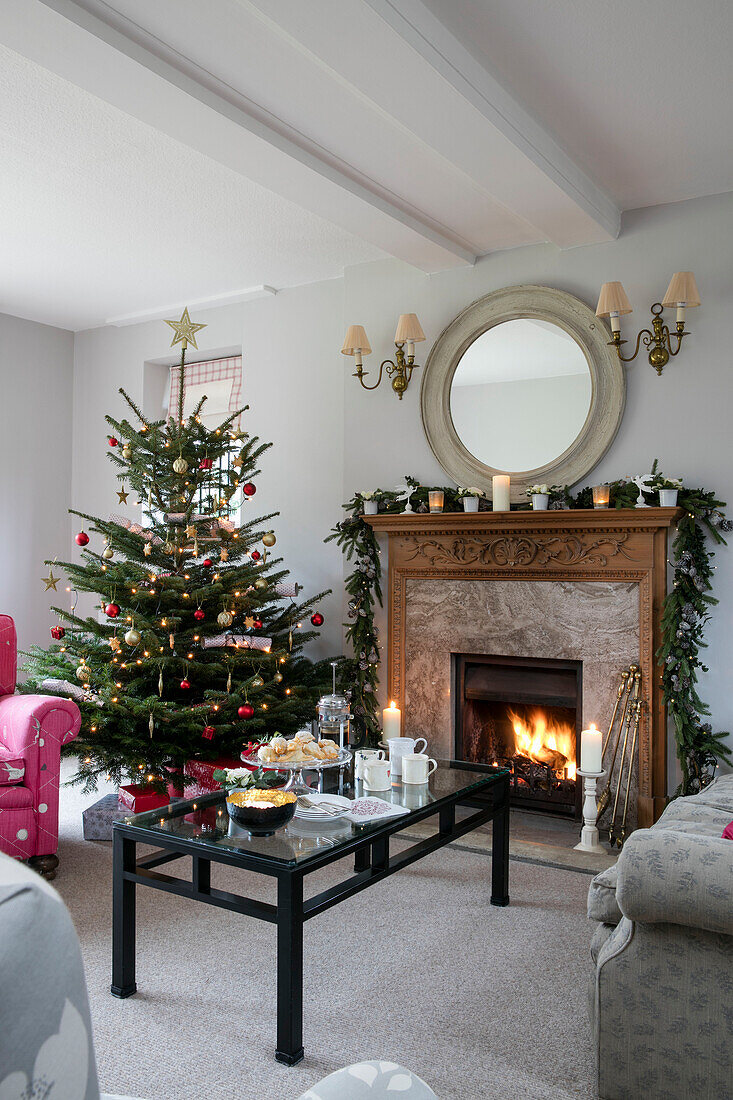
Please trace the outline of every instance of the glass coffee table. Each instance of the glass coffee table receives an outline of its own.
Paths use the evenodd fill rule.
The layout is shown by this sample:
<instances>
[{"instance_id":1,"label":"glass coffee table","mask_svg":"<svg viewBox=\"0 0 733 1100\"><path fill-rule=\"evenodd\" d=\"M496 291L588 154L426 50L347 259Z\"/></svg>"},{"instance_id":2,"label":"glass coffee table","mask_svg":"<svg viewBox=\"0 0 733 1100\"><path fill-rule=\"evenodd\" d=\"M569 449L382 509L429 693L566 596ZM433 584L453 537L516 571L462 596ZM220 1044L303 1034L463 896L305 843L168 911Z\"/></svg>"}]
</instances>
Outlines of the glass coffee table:
<instances>
[{"instance_id":1,"label":"glass coffee table","mask_svg":"<svg viewBox=\"0 0 733 1100\"><path fill-rule=\"evenodd\" d=\"M113 966L111 993L123 999L137 992L135 969L136 886L146 886L273 923L277 929L277 1037L275 1058L291 1066L302 1060L303 932L305 922L489 821L493 822L491 887L490 902L497 906L508 906L509 822L509 773L505 770L477 771L444 761L424 786L393 784L389 792L374 792L376 796L409 809L405 814L357 825L341 820L319 824L296 818L272 836L254 837L229 820L223 790L191 800L178 800L156 811L127 816L113 825ZM257 872L277 879L277 904L271 904L211 887L210 871L212 862ZM304 900L304 876L353 855L354 867L338 884ZM435 817L435 834L390 851L390 839L414 824ZM191 856L191 879L172 877L155 869L169 862ZM355 790L343 785L340 792L352 797L364 795L360 783ZM136 845L155 846L156 851L138 858ZM468 815L456 818L456 807L467 806Z\"/></svg>"}]
</instances>

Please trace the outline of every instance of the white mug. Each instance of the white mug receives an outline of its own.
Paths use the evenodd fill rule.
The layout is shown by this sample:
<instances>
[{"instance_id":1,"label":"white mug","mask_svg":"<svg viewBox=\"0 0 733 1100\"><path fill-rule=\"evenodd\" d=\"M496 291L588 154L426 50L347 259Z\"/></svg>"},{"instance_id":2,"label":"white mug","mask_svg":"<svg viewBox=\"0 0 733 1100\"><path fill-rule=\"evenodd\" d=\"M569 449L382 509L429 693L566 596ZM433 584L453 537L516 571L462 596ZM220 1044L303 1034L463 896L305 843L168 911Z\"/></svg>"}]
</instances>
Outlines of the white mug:
<instances>
[{"instance_id":1,"label":"white mug","mask_svg":"<svg viewBox=\"0 0 733 1100\"><path fill-rule=\"evenodd\" d=\"M402 773L402 757L406 754L410 753L421 752L427 747L427 743L426 739L421 737L416 740L410 737L390 738L387 743L389 747L390 756L390 760L392 767L392 776L399 777ZM422 742L422 748L418 749L418 742Z\"/></svg>"},{"instance_id":2,"label":"white mug","mask_svg":"<svg viewBox=\"0 0 733 1100\"><path fill-rule=\"evenodd\" d=\"M367 763L371 761L385 760L385 754L383 750L371 749L358 749L354 754L355 770L355 778L358 780L364 780L364 768Z\"/></svg>"},{"instance_id":3,"label":"white mug","mask_svg":"<svg viewBox=\"0 0 733 1100\"><path fill-rule=\"evenodd\" d=\"M424 784L438 767L437 762L423 753L407 753L402 756L402 784Z\"/></svg>"},{"instance_id":4,"label":"white mug","mask_svg":"<svg viewBox=\"0 0 733 1100\"><path fill-rule=\"evenodd\" d=\"M390 786L390 767L389 762L383 759L377 760L372 759L365 763L363 770L363 778L364 786L367 790L378 791L387 790Z\"/></svg>"}]
</instances>

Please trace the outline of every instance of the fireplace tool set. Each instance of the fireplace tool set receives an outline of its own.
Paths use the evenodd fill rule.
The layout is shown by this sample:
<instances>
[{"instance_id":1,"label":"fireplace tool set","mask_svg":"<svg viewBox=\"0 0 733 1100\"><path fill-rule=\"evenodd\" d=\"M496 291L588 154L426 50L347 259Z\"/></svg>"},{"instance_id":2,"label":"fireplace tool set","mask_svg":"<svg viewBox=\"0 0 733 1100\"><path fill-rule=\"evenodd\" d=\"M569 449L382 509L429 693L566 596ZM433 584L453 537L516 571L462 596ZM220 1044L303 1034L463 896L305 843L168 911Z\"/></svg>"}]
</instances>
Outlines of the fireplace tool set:
<instances>
[{"instance_id":1,"label":"fireplace tool set","mask_svg":"<svg viewBox=\"0 0 733 1100\"><path fill-rule=\"evenodd\" d=\"M608 779L598 801L598 821L612 807L611 821L609 827L609 840L611 847L622 848L627 835L627 823L632 775L642 709L641 688L642 673L638 665L632 665L622 672L609 728L603 743L603 754L604 760L613 735L619 710L621 715L615 734L610 762L606 770ZM616 788L613 793L614 770L620 747L621 751L619 769L615 778ZM623 803L621 807L621 791L624 790Z\"/></svg>"}]
</instances>

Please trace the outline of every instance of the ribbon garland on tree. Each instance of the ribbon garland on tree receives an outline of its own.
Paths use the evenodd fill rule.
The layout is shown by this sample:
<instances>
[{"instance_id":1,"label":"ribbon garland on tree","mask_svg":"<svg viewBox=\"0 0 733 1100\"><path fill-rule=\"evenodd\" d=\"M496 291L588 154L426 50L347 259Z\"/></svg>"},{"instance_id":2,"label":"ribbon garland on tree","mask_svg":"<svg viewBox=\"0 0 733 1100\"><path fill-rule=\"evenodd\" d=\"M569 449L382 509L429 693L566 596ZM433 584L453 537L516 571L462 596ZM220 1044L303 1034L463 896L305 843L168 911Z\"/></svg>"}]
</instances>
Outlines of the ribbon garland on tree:
<instances>
[{"instance_id":1,"label":"ribbon garland on tree","mask_svg":"<svg viewBox=\"0 0 733 1100\"><path fill-rule=\"evenodd\" d=\"M694 794L712 780L718 760L731 760L731 749L724 742L725 732L715 733L706 719L710 712L697 691L698 673L709 671L700 658L700 650L705 648L704 631L711 607L719 602L712 594L713 550L708 547L706 535L715 543L726 545L722 532L733 530L733 523L724 516L725 502L718 500L713 492L681 486L677 502L683 510L672 545L674 583L665 600L662 618L662 643L657 654L661 670L663 698L674 727L677 754L683 775L676 795ZM346 637L355 652L346 671L352 687L352 708L361 742L377 743L380 732L377 695L379 680L380 650L374 619L376 604L382 605L380 552L375 532L363 515L364 494L358 493L343 506L350 514L334 528L325 541L335 540L354 567L344 583L349 597ZM399 514L408 503L418 514L428 512L428 488L409 476L403 491L374 490L366 499L378 499L380 513ZM627 477L611 483L611 507L634 508L639 492L639 485ZM584 488L574 497L567 486L555 494L555 508L593 508L591 487ZM457 489L444 487L444 512L463 511L462 501ZM648 496L664 480L654 461Z\"/></svg>"}]
</instances>

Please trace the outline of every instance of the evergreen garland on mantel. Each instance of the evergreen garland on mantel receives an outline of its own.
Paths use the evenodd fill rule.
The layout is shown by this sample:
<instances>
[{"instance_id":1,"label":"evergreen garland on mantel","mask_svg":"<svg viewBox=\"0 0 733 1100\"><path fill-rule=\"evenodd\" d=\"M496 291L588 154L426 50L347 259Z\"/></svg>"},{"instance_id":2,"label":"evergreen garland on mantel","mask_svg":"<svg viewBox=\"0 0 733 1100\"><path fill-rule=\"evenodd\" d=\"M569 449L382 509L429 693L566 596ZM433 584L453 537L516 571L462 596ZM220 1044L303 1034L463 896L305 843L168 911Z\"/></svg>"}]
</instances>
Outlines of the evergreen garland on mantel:
<instances>
[{"instance_id":1,"label":"evergreen garland on mantel","mask_svg":"<svg viewBox=\"0 0 733 1100\"><path fill-rule=\"evenodd\" d=\"M706 490L679 487L678 504L683 510L672 545L673 585L666 598L662 618L662 643L657 653L661 670L664 700L674 725L677 753L683 773L677 795L694 794L712 780L718 761L731 759L731 749L724 742L725 732L715 733L706 719L710 711L697 692L698 673L709 671L700 658L710 607L718 602L712 594L713 552L707 540L726 545L721 532L733 530L733 523L724 516L725 503ZM380 552L375 532L363 516L364 494L358 493L343 506L350 514L332 530L326 541L336 540L348 560L356 563L345 584L349 599L346 637L355 651L346 675L352 686L352 708L361 743L377 743L380 731L377 696L379 680L380 648L374 622L375 603L382 604ZM403 512L407 499L416 513L428 512L428 488L407 476L404 491L376 490L366 496L379 500L379 513L396 514ZM611 507L633 509L640 489L628 478L611 483ZM574 497L567 487L553 494L554 508L593 508L591 488L584 488ZM444 512L463 511L462 500L456 488L444 487ZM652 470L656 484L665 481L654 463ZM482 510L491 506L481 501ZM646 491L647 500L654 494Z\"/></svg>"}]
</instances>

